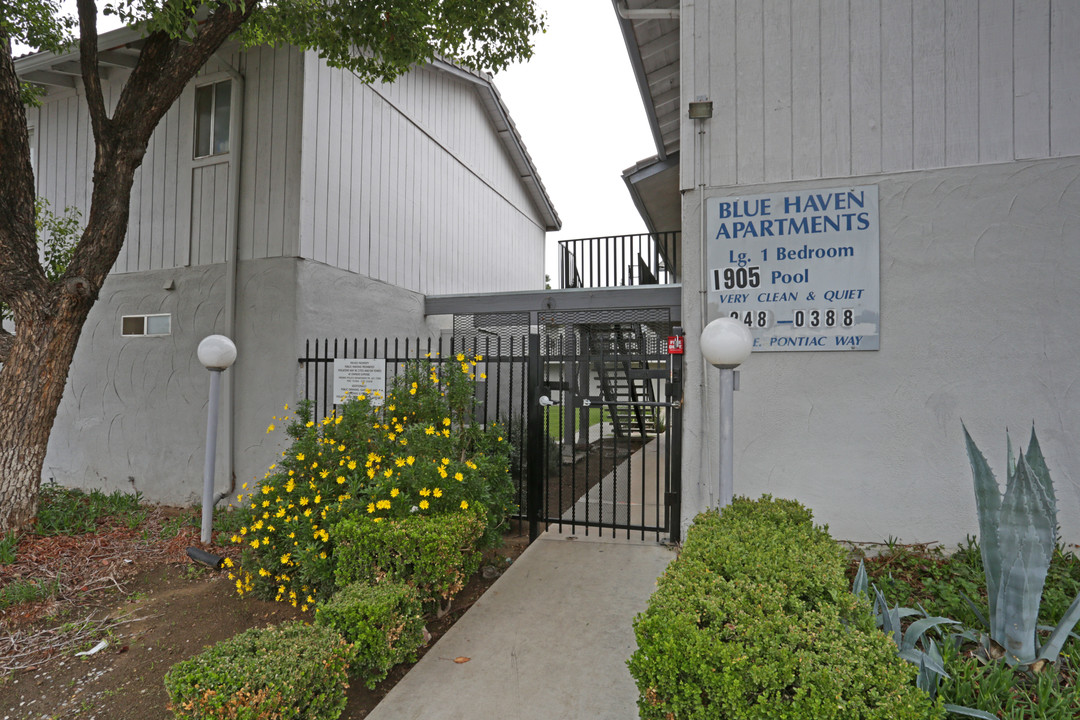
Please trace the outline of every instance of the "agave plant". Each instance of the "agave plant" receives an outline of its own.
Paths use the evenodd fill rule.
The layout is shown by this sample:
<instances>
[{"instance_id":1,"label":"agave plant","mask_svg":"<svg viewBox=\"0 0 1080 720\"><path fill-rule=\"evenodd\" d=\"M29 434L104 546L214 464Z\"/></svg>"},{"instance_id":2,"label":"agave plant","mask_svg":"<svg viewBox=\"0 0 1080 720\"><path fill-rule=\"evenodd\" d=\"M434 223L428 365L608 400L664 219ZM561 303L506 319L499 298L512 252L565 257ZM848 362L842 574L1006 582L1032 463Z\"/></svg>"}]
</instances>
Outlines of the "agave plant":
<instances>
[{"instance_id":1,"label":"agave plant","mask_svg":"<svg viewBox=\"0 0 1080 720\"><path fill-rule=\"evenodd\" d=\"M1027 452L1014 457L1011 440L1007 437L1007 478L1004 496L986 459L964 426L964 434L973 474L980 534L980 544L988 596L989 614L986 623L989 629L988 655L1004 658L1010 665L1026 666L1037 673L1048 662L1056 661L1063 645L1080 619L1080 594L1071 604L1046 641L1040 647L1037 622L1043 589L1056 542L1056 498L1050 476L1033 427Z\"/></svg>"},{"instance_id":2,"label":"agave plant","mask_svg":"<svg viewBox=\"0 0 1080 720\"><path fill-rule=\"evenodd\" d=\"M869 590L873 590L873 615L877 627L892 638L897 647L898 656L919 668L916 686L928 694L932 700L936 698L941 679L951 679L945 669L942 655L935 642L929 635L930 630L948 625L960 625L957 621L944 617L930 616L923 608L915 609L899 607L890 607L882 592L870 582L861 560L852 588L853 594L870 596ZM987 720L997 720L996 716L975 708L943 702L943 707L950 713ZM946 642L955 642L963 634L957 633L947 637L942 632L942 639ZM914 616L921 616L905 628L901 620Z\"/></svg>"}]
</instances>

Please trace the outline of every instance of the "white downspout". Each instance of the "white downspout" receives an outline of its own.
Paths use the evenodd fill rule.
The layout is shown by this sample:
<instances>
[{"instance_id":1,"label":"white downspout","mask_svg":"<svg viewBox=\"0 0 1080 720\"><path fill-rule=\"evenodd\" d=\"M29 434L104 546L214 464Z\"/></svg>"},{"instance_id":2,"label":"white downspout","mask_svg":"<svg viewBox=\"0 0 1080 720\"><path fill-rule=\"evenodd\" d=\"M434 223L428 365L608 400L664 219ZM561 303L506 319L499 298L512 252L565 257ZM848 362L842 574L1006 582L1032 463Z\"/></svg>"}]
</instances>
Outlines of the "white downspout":
<instances>
[{"instance_id":1,"label":"white downspout","mask_svg":"<svg viewBox=\"0 0 1080 720\"><path fill-rule=\"evenodd\" d=\"M231 222L227 223L226 253L224 334L235 342L236 297L238 262L239 208L242 145L244 77L219 54L214 54L215 58L234 83L231 101L232 109L230 116L230 166L228 192L228 211ZM225 390L223 397L225 423L224 450L229 481L228 488L214 498L214 505L234 493L236 484L235 459L235 371L224 374Z\"/></svg>"}]
</instances>

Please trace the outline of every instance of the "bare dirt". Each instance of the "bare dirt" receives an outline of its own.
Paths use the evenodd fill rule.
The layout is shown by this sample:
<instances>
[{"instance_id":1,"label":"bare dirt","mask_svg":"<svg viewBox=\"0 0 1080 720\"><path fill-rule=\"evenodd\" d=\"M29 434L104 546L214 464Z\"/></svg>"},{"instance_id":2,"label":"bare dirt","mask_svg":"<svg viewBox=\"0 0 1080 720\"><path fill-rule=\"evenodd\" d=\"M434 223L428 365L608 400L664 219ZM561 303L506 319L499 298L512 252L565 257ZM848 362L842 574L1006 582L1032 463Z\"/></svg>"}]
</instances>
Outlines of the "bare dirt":
<instances>
[{"instance_id":1,"label":"bare dirt","mask_svg":"<svg viewBox=\"0 0 1080 720\"><path fill-rule=\"evenodd\" d=\"M0 566L0 586L28 577L57 578L58 594L48 601L14 605L0 612L0 720L78 719L85 720L152 720L172 717L162 678L171 665L243 630L297 618L311 619L290 606L246 597L240 599L224 574L191 561L183 551L189 546L199 546L197 529L187 526L166 541L160 534L168 518L192 511L159 507L144 524L132 529L103 525L93 534L47 538L28 537L19 542L16 563ZM455 600L447 616L427 622L432 641L421 651L421 655L473 604L527 545L527 537L514 529L504 537L503 547L489 553L483 564L487 571L478 573ZM409 669L400 665L372 692L359 682L351 683L344 718L363 718ZM108 644L92 655L77 655L103 642ZM209 546L207 550L224 555L226 548Z\"/></svg>"}]
</instances>

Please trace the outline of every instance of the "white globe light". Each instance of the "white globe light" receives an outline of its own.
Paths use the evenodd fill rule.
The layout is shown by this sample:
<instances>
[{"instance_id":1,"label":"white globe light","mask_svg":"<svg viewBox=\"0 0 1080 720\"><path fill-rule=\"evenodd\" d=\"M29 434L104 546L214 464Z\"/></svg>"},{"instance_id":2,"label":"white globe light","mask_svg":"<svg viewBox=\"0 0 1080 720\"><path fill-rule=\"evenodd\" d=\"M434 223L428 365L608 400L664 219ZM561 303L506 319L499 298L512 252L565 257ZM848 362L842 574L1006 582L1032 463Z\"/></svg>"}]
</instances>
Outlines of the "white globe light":
<instances>
[{"instance_id":1,"label":"white globe light","mask_svg":"<svg viewBox=\"0 0 1080 720\"><path fill-rule=\"evenodd\" d=\"M750 330L742 323L730 317L721 317L710 322L703 330L700 339L700 346L702 354L709 363L719 368L735 368L750 356L753 345L753 336Z\"/></svg>"},{"instance_id":2,"label":"white globe light","mask_svg":"<svg viewBox=\"0 0 1080 720\"><path fill-rule=\"evenodd\" d=\"M225 370L235 362L237 355L236 346L227 336L214 334L206 337L198 344L197 355L201 365L211 370Z\"/></svg>"}]
</instances>

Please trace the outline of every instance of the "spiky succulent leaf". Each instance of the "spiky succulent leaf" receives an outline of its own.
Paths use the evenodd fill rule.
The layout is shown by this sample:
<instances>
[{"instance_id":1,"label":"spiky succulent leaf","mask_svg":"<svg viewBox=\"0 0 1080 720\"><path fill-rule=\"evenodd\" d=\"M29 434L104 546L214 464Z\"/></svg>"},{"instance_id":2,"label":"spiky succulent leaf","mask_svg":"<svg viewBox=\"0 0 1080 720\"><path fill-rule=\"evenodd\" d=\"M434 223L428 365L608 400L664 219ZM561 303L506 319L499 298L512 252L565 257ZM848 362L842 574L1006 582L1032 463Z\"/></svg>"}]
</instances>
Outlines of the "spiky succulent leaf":
<instances>
[{"instance_id":1,"label":"spiky succulent leaf","mask_svg":"<svg viewBox=\"0 0 1080 720\"><path fill-rule=\"evenodd\" d=\"M1051 515L1051 526L1055 531L1055 540L1056 542L1057 512L1056 497L1049 471L1033 426L1029 443L1029 447L1025 455L1025 459L1030 467L1049 502Z\"/></svg>"},{"instance_id":2,"label":"spiky succulent leaf","mask_svg":"<svg viewBox=\"0 0 1080 720\"><path fill-rule=\"evenodd\" d=\"M948 678L949 676L946 671L943 662L936 660L923 651L916 649L908 649L898 651L899 657L919 667L924 667L930 671L942 677Z\"/></svg>"},{"instance_id":3,"label":"spiky succulent leaf","mask_svg":"<svg viewBox=\"0 0 1080 720\"><path fill-rule=\"evenodd\" d=\"M863 561L860 560L857 572L853 584L852 591L854 595L867 594L869 580Z\"/></svg>"},{"instance_id":4,"label":"spiky succulent leaf","mask_svg":"<svg viewBox=\"0 0 1080 720\"><path fill-rule=\"evenodd\" d=\"M1072 633L1073 628L1080 624L1080 594L1078 594L1063 616L1047 641L1039 651L1038 658L1047 660L1055 663L1064 644Z\"/></svg>"},{"instance_id":5,"label":"spiky succulent leaf","mask_svg":"<svg viewBox=\"0 0 1080 720\"><path fill-rule=\"evenodd\" d=\"M991 633L995 632L994 624L997 617L998 591L1000 583L1000 562L998 525L1001 502L1001 494L995 477L985 457L973 441L965 426L963 426L967 451L972 469L979 524L980 547L987 584L990 626Z\"/></svg>"},{"instance_id":6,"label":"spiky succulent leaf","mask_svg":"<svg viewBox=\"0 0 1080 720\"><path fill-rule=\"evenodd\" d=\"M943 706L948 712L986 720L999 720L998 716L982 710L948 703L944 703Z\"/></svg>"},{"instance_id":7,"label":"spiky succulent leaf","mask_svg":"<svg viewBox=\"0 0 1080 720\"><path fill-rule=\"evenodd\" d=\"M1039 605L1054 546L1054 518L1049 497L1025 457L1019 457L1017 464L1014 481L1002 500L999 515L999 546L996 566L1000 569L996 607L992 612L993 636L1004 645L1010 662L1028 664L1036 658L1035 637Z\"/></svg>"},{"instance_id":8,"label":"spiky succulent leaf","mask_svg":"<svg viewBox=\"0 0 1080 720\"><path fill-rule=\"evenodd\" d=\"M956 621L945 617L933 616L922 618L910 624L904 634L902 642L901 649L913 649L922 640L925 633L932 628L945 624L960 624ZM933 642L928 639L927 642Z\"/></svg>"}]
</instances>

